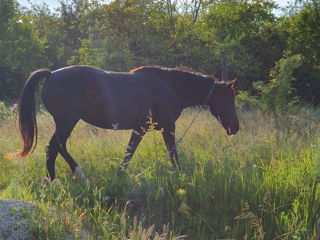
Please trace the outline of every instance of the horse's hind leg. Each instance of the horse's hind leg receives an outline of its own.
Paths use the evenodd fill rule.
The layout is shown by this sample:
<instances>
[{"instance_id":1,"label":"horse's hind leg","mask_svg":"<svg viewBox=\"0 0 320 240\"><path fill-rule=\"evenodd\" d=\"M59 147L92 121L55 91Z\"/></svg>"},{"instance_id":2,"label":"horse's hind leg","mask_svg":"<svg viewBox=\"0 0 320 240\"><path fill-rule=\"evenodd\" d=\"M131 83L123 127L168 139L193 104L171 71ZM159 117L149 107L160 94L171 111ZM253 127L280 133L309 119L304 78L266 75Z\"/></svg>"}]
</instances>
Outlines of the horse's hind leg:
<instances>
[{"instance_id":1,"label":"horse's hind leg","mask_svg":"<svg viewBox=\"0 0 320 240\"><path fill-rule=\"evenodd\" d=\"M52 182L55 178L55 161L58 153L59 147L56 137L56 135L54 134L51 139L48 146L46 148L46 164L50 179Z\"/></svg>"},{"instance_id":2,"label":"horse's hind leg","mask_svg":"<svg viewBox=\"0 0 320 240\"><path fill-rule=\"evenodd\" d=\"M77 164L71 156L67 151L66 144L67 140L70 135L72 131L72 130L79 120L78 118L77 120L73 121L71 121L66 125L65 121L62 125L61 129L57 130L59 129L57 127L56 135L60 145L59 152L69 165L71 169L72 173L74 179L78 178L82 179L86 178L82 171L78 164Z\"/></svg>"},{"instance_id":3,"label":"horse's hind leg","mask_svg":"<svg viewBox=\"0 0 320 240\"><path fill-rule=\"evenodd\" d=\"M59 121L55 120L56 124L56 131L50 142L50 143L47 149L47 166L48 170L51 180L54 180L55 176L55 172L54 167L55 163L55 159L57 155L57 152L59 152L69 165L71 169L73 177L75 178L79 177L80 178L85 178L84 174L83 174L81 169L67 151L66 147L66 143L68 138L70 135L72 130L78 121L79 119L72 121Z\"/></svg>"}]
</instances>

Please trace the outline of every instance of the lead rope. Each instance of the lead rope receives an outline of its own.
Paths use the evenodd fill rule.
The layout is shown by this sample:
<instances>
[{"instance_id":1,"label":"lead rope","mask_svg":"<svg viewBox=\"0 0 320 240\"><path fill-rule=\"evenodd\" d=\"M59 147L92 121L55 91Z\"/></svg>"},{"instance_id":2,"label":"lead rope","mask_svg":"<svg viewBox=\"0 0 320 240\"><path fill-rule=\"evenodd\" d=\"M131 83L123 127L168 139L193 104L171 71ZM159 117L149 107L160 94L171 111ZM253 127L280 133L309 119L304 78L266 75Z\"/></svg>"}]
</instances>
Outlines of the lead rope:
<instances>
[{"instance_id":1,"label":"lead rope","mask_svg":"<svg viewBox=\"0 0 320 240\"><path fill-rule=\"evenodd\" d=\"M172 152L176 149L177 149L178 145L183 141L183 139L195 121L199 115L200 113L203 109L203 104L204 106L207 102L209 98L212 94L216 84L214 82L213 85L210 90L207 96L202 104L200 108L194 116L192 120L189 124L184 132L180 137L175 143L175 144L171 150L163 157L168 158Z\"/></svg>"}]
</instances>

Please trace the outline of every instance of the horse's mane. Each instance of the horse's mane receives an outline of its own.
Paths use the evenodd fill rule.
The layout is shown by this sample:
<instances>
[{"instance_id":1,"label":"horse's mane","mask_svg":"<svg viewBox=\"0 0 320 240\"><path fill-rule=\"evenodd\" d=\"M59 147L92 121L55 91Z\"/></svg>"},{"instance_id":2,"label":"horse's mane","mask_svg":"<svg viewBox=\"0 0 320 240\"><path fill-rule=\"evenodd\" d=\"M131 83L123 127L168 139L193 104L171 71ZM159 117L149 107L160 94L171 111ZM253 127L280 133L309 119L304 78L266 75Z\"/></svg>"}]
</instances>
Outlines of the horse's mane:
<instances>
[{"instance_id":1,"label":"horse's mane","mask_svg":"<svg viewBox=\"0 0 320 240\"><path fill-rule=\"evenodd\" d=\"M198 75L204 75L195 71L191 68L182 66L183 67L168 68L157 66L140 66L142 67L138 67L131 70L130 72L144 72L159 71L163 71L172 72L176 71L190 73Z\"/></svg>"},{"instance_id":2,"label":"horse's mane","mask_svg":"<svg viewBox=\"0 0 320 240\"><path fill-rule=\"evenodd\" d=\"M171 73L177 72L190 74L194 76L210 78L214 79L215 82L219 82L219 80L213 76L209 75L206 75L198 72L189 67L182 66L180 67L170 68L166 68L158 66L142 66L133 69L129 72L133 73L146 72L151 72L155 71L159 72L173 72Z\"/></svg>"}]
</instances>

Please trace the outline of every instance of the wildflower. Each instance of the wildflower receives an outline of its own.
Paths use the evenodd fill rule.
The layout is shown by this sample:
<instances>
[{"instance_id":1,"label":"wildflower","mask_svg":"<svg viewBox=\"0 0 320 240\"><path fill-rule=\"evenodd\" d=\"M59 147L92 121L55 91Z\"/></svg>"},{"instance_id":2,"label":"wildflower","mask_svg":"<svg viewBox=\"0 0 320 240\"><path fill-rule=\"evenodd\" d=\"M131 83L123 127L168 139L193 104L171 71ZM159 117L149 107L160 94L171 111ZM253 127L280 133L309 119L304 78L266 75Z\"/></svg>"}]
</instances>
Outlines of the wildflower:
<instances>
[{"instance_id":1,"label":"wildflower","mask_svg":"<svg viewBox=\"0 0 320 240\"><path fill-rule=\"evenodd\" d=\"M16 111L18 106L18 104L14 104L12 108L9 110L12 112Z\"/></svg>"},{"instance_id":2,"label":"wildflower","mask_svg":"<svg viewBox=\"0 0 320 240\"><path fill-rule=\"evenodd\" d=\"M181 197L185 197L186 193L186 190L180 188L179 190L178 188L177 194Z\"/></svg>"}]
</instances>

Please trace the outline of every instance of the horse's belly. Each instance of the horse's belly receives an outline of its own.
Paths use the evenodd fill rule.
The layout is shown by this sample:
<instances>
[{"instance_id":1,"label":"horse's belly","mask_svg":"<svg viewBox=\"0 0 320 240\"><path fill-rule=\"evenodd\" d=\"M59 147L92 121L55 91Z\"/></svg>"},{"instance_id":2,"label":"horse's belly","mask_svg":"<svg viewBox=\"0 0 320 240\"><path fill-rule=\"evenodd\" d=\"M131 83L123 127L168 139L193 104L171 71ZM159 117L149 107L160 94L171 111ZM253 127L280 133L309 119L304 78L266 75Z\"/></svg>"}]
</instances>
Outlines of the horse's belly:
<instances>
[{"instance_id":1,"label":"horse's belly","mask_svg":"<svg viewBox=\"0 0 320 240\"><path fill-rule=\"evenodd\" d=\"M88 123L95 126L106 129L123 130L131 129L135 129L143 125L148 121L145 121L141 120L137 121L133 120L125 121L122 119L117 120L117 119L110 120L106 118L105 120L104 120L100 118L85 118L85 117L81 119ZM144 118L147 119L147 118L148 117Z\"/></svg>"},{"instance_id":2,"label":"horse's belly","mask_svg":"<svg viewBox=\"0 0 320 240\"><path fill-rule=\"evenodd\" d=\"M133 104L128 103L128 105L124 106L109 106L102 104L98 107L93 107L93 106L84 113L81 118L86 122L95 126L107 129L117 129L121 130L128 129L134 129L144 124L148 121L149 110L147 108L143 110L144 109L139 108Z\"/></svg>"},{"instance_id":3,"label":"horse's belly","mask_svg":"<svg viewBox=\"0 0 320 240\"><path fill-rule=\"evenodd\" d=\"M83 112L82 117L83 120L91 124L102 128L111 129L135 129L146 124L147 121L149 121L150 111L156 102L160 102L161 100L155 92L148 88L143 87L140 85L127 85L123 86L114 82L105 82L105 84L91 91L93 93L87 95L86 102L86 106Z\"/></svg>"},{"instance_id":4,"label":"horse's belly","mask_svg":"<svg viewBox=\"0 0 320 240\"><path fill-rule=\"evenodd\" d=\"M145 108L145 109L134 107L136 106L131 106L131 104L129 104L125 107L120 108L113 110L115 111L109 111L109 115L107 116L108 120L114 129L134 129L143 125L145 125L148 120L149 110L150 109Z\"/></svg>"}]
</instances>

